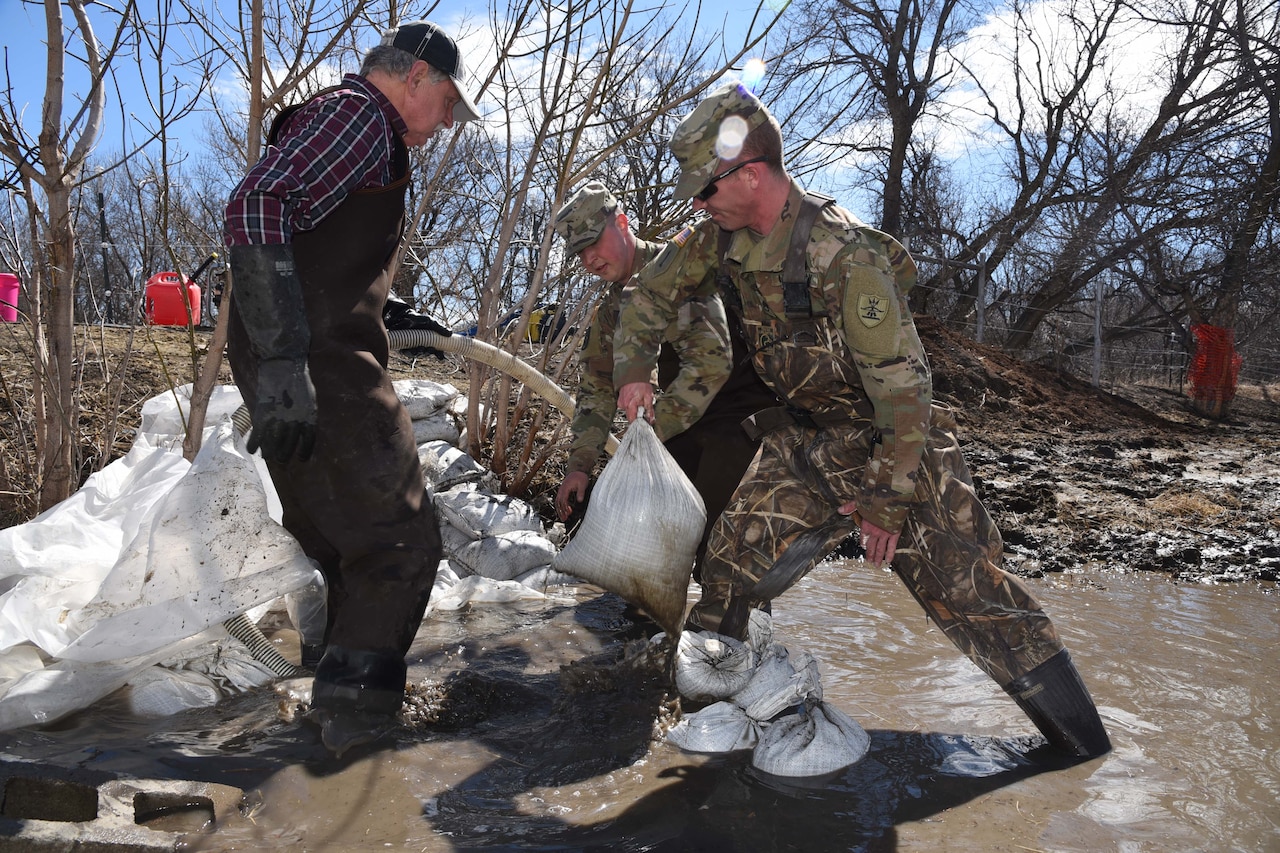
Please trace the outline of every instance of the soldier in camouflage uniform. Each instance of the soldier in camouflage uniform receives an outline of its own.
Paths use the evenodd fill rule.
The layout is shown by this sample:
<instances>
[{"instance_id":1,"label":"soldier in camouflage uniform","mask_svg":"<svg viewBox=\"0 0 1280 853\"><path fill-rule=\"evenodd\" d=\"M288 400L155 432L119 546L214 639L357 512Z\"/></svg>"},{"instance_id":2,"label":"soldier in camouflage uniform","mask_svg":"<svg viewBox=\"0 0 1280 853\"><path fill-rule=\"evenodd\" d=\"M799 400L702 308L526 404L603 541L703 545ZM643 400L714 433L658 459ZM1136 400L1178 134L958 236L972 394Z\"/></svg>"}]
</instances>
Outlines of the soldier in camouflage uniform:
<instances>
[{"instance_id":1,"label":"soldier in camouflage uniform","mask_svg":"<svg viewBox=\"0 0 1280 853\"><path fill-rule=\"evenodd\" d=\"M870 563L889 564L946 636L1012 696L1053 744L1081 758L1103 754L1111 747L1095 706L1048 617L1024 582L1001 569L1002 543L999 531L975 493L950 413L932 402L930 371L905 296L917 279L913 259L893 237L868 227L830 199L805 193L784 171L780 128L758 99L740 84L727 84L708 97L678 126L669 145L682 169L675 197L692 198L711 220L682 231L638 278L620 315L614 379L629 419L649 400L655 334L679 302L707 291L707 271L722 269L718 282L733 316L743 327L756 370L786 405L757 414L750 423L764 435L761 451L711 534L703 575L703 593L690 618L694 625L742 637L748 614L794 584L849 534L859 532Z\"/></svg>"},{"instance_id":2,"label":"soldier in camouflage uniform","mask_svg":"<svg viewBox=\"0 0 1280 853\"><path fill-rule=\"evenodd\" d=\"M682 302L664 328L658 370L659 385L664 391L653 406L656 433L702 496L709 518L705 534L723 509L757 450L759 440L751 439L739 424L747 415L778 402L745 360L733 371L728 359L730 336L721 298L713 290ZM616 391L613 384L614 344L618 312L626 282L659 253L662 244L636 239L615 196L601 183L593 180L572 196L557 214L555 225L569 253L577 254L586 269L600 277L604 288L580 355L582 372L571 429L572 437L565 478L556 495L556 510L566 520L585 499L591 473L602 454L616 413Z\"/></svg>"}]
</instances>

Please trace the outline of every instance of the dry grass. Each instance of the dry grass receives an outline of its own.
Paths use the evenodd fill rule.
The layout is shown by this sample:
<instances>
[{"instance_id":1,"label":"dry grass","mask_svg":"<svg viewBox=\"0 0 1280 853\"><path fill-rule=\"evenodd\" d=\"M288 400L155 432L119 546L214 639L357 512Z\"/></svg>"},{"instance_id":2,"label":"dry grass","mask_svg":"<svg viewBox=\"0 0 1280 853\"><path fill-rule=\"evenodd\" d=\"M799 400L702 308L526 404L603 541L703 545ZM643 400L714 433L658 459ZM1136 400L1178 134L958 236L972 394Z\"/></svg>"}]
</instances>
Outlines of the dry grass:
<instances>
[{"instance_id":1,"label":"dry grass","mask_svg":"<svg viewBox=\"0 0 1280 853\"><path fill-rule=\"evenodd\" d=\"M193 375L193 340L186 330L181 328L80 326L76 330L74 366L78 432L78 466L80 482L129 450L144 402L164 390L191 382ZM0 325L0 525L7 526L29 519L37 511L38 476L35 451L34 346L30 327L24 323ZM194 355L202 359L209 332L195 332ZM219 380L230 382L230 371L224 367Z\"/></svg>"},{"instance_id":2,"label":"dry grass","mask_svg":"<svg viewBox=\"0 0 1280 853\"><path fill-rule=\"evenodd\" d=\"M1148 501L1148 508L1167 517L1174 517L1196 522L1212 521L1228 515L1234 508L1226 506L1204 493L1183 488L1167 490Z\"/></svg>"}]
</instances>

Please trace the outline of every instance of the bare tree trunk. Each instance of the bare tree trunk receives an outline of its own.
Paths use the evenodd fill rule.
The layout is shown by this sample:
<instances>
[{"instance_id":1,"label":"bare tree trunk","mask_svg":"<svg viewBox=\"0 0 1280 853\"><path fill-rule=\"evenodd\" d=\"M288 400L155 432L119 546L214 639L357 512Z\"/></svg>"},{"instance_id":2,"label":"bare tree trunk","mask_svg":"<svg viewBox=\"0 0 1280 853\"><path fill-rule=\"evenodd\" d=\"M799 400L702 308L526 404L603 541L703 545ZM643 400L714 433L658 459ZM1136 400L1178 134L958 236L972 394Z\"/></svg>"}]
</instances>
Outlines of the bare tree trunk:
<instances>
[{"instance_id":1,"label":"bare tree trunk","mask_svg":"<svg viewBox=\"0 0 1280 853\"><path fill-rule=\"evenodd\" d=\"M184 439L184 458L192 462L200 450L208 403L215 385L228 335L227 329L231 303L232 279L228 272L220 310L210 341L204 364L193 385L187 433Z\"/></svg>"},{"instance_id":2,"label":"bare tree trunk","mask_svg":"<svg viewBox=\"0 0 1280 853\"><path fill-rule=\"evenodd\" d=\"M37 398L38 506L42 511L62 501L77 487L76 442L79 424L73 375L74 355L74 298L76 258L75 235L70 201L73 188L99 133L105 100L102 79L105 64L85 10L84 0L67 0L84 47L83 59L90 75L90 91L72 123L83 122L81 132L71 145L71 129L63 127L66 55L61 2L44 0L47 41L46 85L38 137L34 146L12 112L0 119L0 152L17 165L28 188L27 200L33 221L40 220L39 206L31 191L37 184L45 196L44 234L37 234L37 243L47 245L45 260L49 299L45 305L40 296L39 275L32 290L33 321L37 326L33 356L33 386L39 389ZM32 148L37 153L38 165L26 156Z\"/></svg>"},{"instance_id":3,"label":"bare tree trunk","mask_svg":"<svg viewBox=\"0 0 1280 853\"><path fill-rule=\"evenodd\" d=\"M73 471L74 467L75 399L72 368L74 361L74 251L75 239L69 204L69 190L55 187L48 195L49 211L49 266L51 273L46 327L48 335L48 358L45 380L48 390L46 417L41 425L44 436L42 464L43 478L40 487L40 507L44 509L59 503L74 491Z\"/></svg>"}]
</instances>

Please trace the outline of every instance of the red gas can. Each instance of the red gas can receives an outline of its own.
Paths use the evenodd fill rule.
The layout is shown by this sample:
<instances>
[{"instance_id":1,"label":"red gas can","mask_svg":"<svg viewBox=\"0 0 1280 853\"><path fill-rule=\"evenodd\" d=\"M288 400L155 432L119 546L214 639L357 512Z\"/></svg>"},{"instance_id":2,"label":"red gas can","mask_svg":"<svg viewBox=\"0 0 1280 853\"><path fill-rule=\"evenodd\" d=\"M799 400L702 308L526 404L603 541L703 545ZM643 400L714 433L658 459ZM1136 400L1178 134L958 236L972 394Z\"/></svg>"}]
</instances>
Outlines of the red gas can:
<instances>
[{"instance_id":1,"label":"red gas can","mask_svg":"<svg viewBox=\"0 0 1280 853\"><path fill-rule=\"evenodd\" d=\"M188 324L187 306L184 302L182 287L177 273L169 271L155 274L145 284L145 314L148 323L155 325L184 326ZM199 286L184 277L180 280L185 283L191 314L191 324L200 324L201 292Z\"/></svg>"}]
</instances>

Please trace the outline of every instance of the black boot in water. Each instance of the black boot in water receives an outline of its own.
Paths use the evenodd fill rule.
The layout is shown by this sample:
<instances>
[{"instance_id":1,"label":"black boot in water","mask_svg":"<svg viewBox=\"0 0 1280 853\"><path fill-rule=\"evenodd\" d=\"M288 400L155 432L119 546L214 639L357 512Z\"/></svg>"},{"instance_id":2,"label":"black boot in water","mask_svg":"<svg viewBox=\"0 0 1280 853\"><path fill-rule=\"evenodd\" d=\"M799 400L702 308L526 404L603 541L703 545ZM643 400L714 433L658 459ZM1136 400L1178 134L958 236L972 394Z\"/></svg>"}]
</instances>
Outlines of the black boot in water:
<instances>
[{"instance_id":1,"label":"black boot in water","mask_svg":"<svg viewBox=\"0 0 1280 853\"><path fill-rule=\"evenodd\" d=\"M307 719L321 726L321 739L327 749L339 758L350 748L375 741L390 733L395 726L405 693L406 665L404 660L393 655L350 649L330 644L316 667L311 707Z\"/></svg>"},{"instance_id":2,"label":"black boot in water","mask_svg":"<svg viewBox=\"0 0 1280 853\"><path fill-rule=\"evenodd\" d=\"M1067 651L1064 649L1026 674L1003 688L1010 694L1052 745L1069 754L1082 758L1093 758L1109 752L1112 746L1093 701Z\"/></svg>"}]
</instances>

